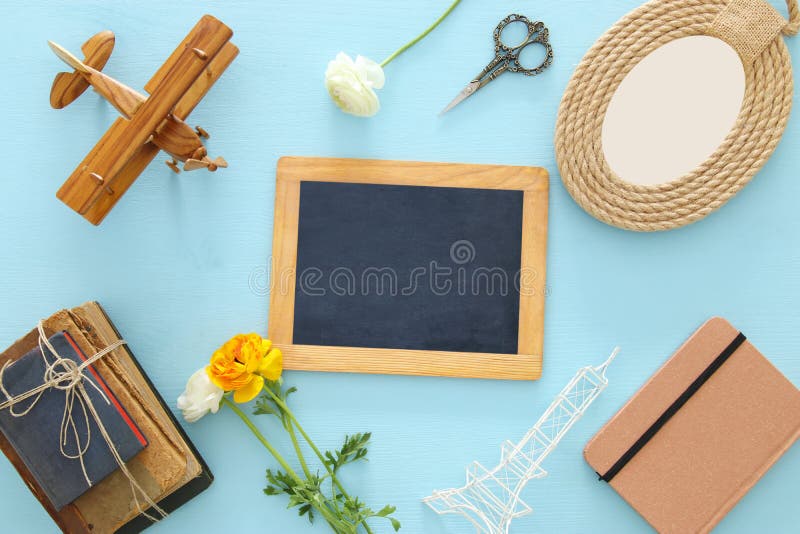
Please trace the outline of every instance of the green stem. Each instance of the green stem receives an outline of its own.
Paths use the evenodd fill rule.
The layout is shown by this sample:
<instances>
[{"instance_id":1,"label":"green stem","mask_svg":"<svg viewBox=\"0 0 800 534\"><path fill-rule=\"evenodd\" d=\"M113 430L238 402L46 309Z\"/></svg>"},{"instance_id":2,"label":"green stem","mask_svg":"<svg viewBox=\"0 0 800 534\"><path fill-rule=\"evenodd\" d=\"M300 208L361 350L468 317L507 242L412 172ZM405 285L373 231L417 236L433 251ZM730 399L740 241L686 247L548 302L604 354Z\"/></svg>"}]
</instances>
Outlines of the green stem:
<instances>
[{"instance_id":1,"label":"green stem","mask_svg":"<svg viewBox=\"0 0 800 534\"><path fill-rule=\"evenodd\" d=\"M221 403L227 405L245 424L259 441L270 453L278 462L281 466L294 480L299 485L303 483L297 474L274 447L270 443L244 412L234 403L230 401L227 397L222 397ZM314 506L326 520L336 532L341 532L341 527L338 519L331 516L330 511L325 508L314 505Z\"/></svg>"},{"instance_id":2,"label":"green stem","mask_svg":"<svg viewBox=\"0 0 800 534\"><path fill-rule=\"evenodd\" d=\"M303 471L307 479L311 481L312 475L305 458L293 427L291 421L287 421L285 427L289 434L297 457L301 465ZM334 498L333 503L335 509L330 511L338 517L341 517L341 512ZM329 510L330 506L328 506Z\"/></svg>"},{"instance_id":3,"label":"green stem","mask_svg":"<svg viewBox=\"0 0 800 534\"><path fill-rule=\"evenodd\" d=\"M298 484L302 481L297 474L288 464L280 454L269 442L252 422L246 414L234 403L224 396L221 403L226 405L241 419L254 435L286 471Z\"/></svg>"},{"instance_id":4,"label":"green stem","mask_svg":"<svg viewBox=\"0 0 800 534\"><path fill-rule=\"evenodd\" d=\"M303 471L307 478L310 479L312 475L309 469L292 425L291 422L287 425L287 430L290 435L293 446L298 459L301 465Z\"/></svg>"},{"instance_id":5,"label":"green stem","mask_svg":"<svg viewBox=\"0 0 800 534\"><path fill-rule=\"evenodd\" d=\"M457 6L462 0L454 0L452 4L448 8L437 20L422 33L415 38L404 45L393 53L383 61L380 65L382 68L389 64L393 60L425 37L439 25Z\"/></svg>"},{"instance_id":6,"label":"green stem","mask_svg":"<svg viewBox=\"0 0 800 534\"><path fill-rule=\"evenodd\" d=\"M330 476L332 481L347 500L351 499L341 483L336 476L332 469L329 467L325 458L319 449L297 420L293 413L282 399L275 394L270 388L266 387L264 389L289 418L292 424L296 427L307 443L316 455ZM369 534L373 534L366 521L363 524L365 531Z\"/></svg>"}]
</instances>

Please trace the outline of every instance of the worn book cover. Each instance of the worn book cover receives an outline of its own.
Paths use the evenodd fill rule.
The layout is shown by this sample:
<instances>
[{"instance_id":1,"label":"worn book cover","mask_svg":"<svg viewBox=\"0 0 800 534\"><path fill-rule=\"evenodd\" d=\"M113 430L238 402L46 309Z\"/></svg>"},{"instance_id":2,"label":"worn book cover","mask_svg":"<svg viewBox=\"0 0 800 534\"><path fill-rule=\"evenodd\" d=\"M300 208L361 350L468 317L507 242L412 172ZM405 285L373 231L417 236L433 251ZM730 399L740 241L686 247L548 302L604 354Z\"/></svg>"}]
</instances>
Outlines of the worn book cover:
<instances>
[{"instance_id":1,"label":"worn book cover","mask_svg":"<svg viewBox=\"0 0 800 534\"><path fill-rule=\"evenodd\" d=\"M90 401L121 459L127 462L147 445L147 441L97 371L91 366L84 371L83 388L89 400L72 398L62 389L50 388L15 405L10 409L0 410L0 429L40 485L55 509L59 510L105 478L119 467L108 444L102 436L95 418L86 405ZM67 332L59 332L49 338L49 345L38 346L8 366L3 373L3 385L8 395L14 397L32 390L43 383L47 368L59 358L70 359L78 367L86 358ZM64 418L65 410L69 410L71 417ZM50 346L56 353L50 353Z\"/></svg>"},{"instance_id":2,"label":"worn book cover","mask_svg":"<svg viewBox=\"0 0 800 534\"><path fill-rule=\"evenodd\" d=\"M722 318L712 318L688 339L676 352L587 444L584 455L591 467L660 533L708 533L800 436L800 391L749 342L742 333Z\"/></svg>"},{"instance_id":3,"label":"worn book cover","mask_svg":"<svg viewBox=\"0 0 800 534\"><path fill-rule=\"evenodd\" d=\"M211 485L213 477L205 463L134 357L128 345L123 345L93 364L123 407L148 441L148 446L126 463L127 468L152 499L167 512L172 511ZM60 511L53 507L43 490L9 442L0 435L0 447L63 532L94 534L139 532L152 523L144 516L131 491L128 479L118 469ZM76 308L61 310L42 322L48 337L60 331L67 331L83 354L90 356L122 338L98 303L89 302ZM38 345L38 331L34 329L0 355L0 364L18 359Z\"/></svg>"}]
</instances>

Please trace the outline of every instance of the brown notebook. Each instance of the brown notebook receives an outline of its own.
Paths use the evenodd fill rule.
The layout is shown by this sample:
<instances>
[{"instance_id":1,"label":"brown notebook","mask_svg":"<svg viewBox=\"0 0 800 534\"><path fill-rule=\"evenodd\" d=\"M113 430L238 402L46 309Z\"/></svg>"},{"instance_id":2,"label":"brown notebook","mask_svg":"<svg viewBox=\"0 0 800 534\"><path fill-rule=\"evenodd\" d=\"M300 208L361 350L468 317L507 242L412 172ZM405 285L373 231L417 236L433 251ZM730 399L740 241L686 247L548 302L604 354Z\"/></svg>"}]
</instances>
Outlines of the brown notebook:
<instances>
[{"instance_id":1,"label":"brown notebook","mask_svg":"<svg viewBox=\"0 0 800 534\"><path fill-rule=\"evenodd\" d=\"M721 318L712 318L696 331L601 430L586 445L584 456L593 469L660 533L682 533L709 532L793 443L800 435L800 391L727 321Z\"/></svg>"},{"instance_id":2,"label":"brown notebook","mask_svg":"<svg viewBox=\"0 0 800 534\"><path fill-rule=\"evenodd\" d=\"M126 344L95 363L95 367L119 401L148 440L148 446L126 463L127 467L152 500L169 513L208 487L214 478L205 463L139 365ZM98 483L76 500L59 511L55 510L15 450L0 432L0 447L63 532L96 534L138 532L150 525L150 520L137 510L127 478L119 470ZM66 330L84 354L91 355L120 339L120 335L98 303L90 302L78 307L59 311L42 322L47 336ZM21 357L37 344L38 332L34 329L0 355L0 364ZM149 509L151 517L157 513Z\"/></svg>"}]
</instances>

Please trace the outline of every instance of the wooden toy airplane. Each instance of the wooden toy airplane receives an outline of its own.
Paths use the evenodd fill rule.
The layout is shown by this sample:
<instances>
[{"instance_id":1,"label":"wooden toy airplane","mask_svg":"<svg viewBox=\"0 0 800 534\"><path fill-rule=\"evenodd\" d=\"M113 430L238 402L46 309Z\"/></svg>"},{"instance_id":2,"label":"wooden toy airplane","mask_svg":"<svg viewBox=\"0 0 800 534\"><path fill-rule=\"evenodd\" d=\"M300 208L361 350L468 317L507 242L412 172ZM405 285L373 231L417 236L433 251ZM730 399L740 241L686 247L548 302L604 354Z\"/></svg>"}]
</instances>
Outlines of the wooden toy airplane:
<instances>
[{"instance_id":1,"label":"wooden toy airplane","mask_svg":"<svg viewBox=\"0 0 800 534\"><path fill-rule=\"evenodd\" d=\"M229 41L232 36L232 30L211 15L205 15L144 87L149 98L101 72L113 50L115 39L112 31L103 31L90 38L81 48L86 58L82 61L54 42L49 43L56 55L75 70L71 73L61 72L55 77L50 97L52 107L60 109L72 102L90 86L113 105L122 116L118 118L57 192L57 197L93 224L98 225L161 149L173 158L166 163L174 172L179 172L178 161L184 162L184 170L189 171L204 168L214 172L218 167L227 167L226 161L220 157L210 159L201 139L209 136L201 127L193 129L184 121L238 53L238 48Z\"/></svg>"}]
</instances>

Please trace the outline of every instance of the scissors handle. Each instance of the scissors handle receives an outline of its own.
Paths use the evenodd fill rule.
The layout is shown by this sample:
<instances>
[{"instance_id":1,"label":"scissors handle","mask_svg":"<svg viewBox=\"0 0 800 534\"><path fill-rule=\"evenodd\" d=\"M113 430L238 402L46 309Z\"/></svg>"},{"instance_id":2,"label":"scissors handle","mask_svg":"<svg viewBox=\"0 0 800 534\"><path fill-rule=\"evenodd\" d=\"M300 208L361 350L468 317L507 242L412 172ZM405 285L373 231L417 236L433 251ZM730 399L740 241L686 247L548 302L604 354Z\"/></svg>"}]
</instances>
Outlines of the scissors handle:
<instances>
[{"instance_id":1,"label":"scissors handle","mask_svg":"<svg viewBox=\"0 0 800 534\"><path fill-rule=\"evenodd\" d=\"M481 87L493 80L508 69L508 58L499 54L473 79L473 82L481 82ZM496 67L502 63L505 63L499 68Z\"/></svg>"},{"instance_id":2,"label":"scissors handle","mask_svg":"<svg viewBox=\"0 0 800 534\"><path fill-rule=\"evenodd\" d=\"M539 74L551 65L553 60L553 51L549 39L549 31L541 21L533 22L523 15L512 14L501 20L494 32L495 50L496 56L495 61L499 59L507 61L507 70L511 72L520 72L529 76L534 76ZM533 44L541 44L545 49L545 57L541 64L534 68L526 68L520 63L519 58L521 51L526 47ZM506 45L502 40L502 32L510 23L521 22L526 25L528 32L526 37L520 44L513 46Z\"/></svg>"}]
</instances>

